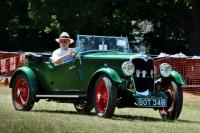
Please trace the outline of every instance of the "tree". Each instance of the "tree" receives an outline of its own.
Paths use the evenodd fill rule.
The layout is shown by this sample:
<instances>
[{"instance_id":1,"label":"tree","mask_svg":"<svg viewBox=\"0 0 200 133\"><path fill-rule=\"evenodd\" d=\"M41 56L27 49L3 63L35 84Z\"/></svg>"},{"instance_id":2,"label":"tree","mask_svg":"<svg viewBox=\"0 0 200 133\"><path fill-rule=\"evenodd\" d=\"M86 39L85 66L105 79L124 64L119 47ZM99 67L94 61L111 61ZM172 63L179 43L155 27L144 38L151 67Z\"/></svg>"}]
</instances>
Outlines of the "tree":
<instances>
[{"instance_id":1,"label":"tree","mask_svg":"<svg viewBox=\"0 0 200 133\"><path fill-rule=\"evenodd\" d=\"M199 50L198 35L198 28L193 28L193 25L191 15L197 13L198 8L192 9L192 2L199 2L196 0L191 1L187 0L150 0L134 0L136 1L128 0L98 0L94 1L90 0L70 0L66 1L56 0L58 1L50 0L47 1L43 0L39 1L29 0L30 10L29 14L34 21L36 25L42 29L50 27L51 23L50 17L55 16L60 26L60 30L65 30L74 36L77 34L83 34L116 35L129 35L130 32L132 32L132 28L137 28L131 26L131 21L134 20L138 21L147 20L153 23L154 27L153 26L154 31L150 34L146 34L147 40L152 46L152 52L156 54L156 46L160 49L159 53L162 49L168 52L175 52L182 51L182 52L198 54ZM194 21L194 27L197 27L198 23L198 18L199 14L197 14ZM179 49L172 49L172 47L176 47ZM188 47L190 51L185 51Z\"/></svg>"},{"instance_id":2,"label":"tree","mask_svg":"<svg viewBox=\"0 0 200 133\"><path fill-rule=\"evenodd\" d=\"M0 24L0 49L3 49L7 46L3 45L9 41L8 33L7 24L8 24L11 17L12 17L11 12L11 2L9 1L5 1L1 0L0 9L1 14L0 17L0 21L1 19Z\"/></svg>"},{"instance_id":3,"label":"tree","mask_svg":"<svg viewBox=\"0 0 200 133\"><path fill-rule=\"evenodd\" d=\"M124 6L119 6L120 3L106 0L78 0L74 1L74 0L63 1L59 0L55 1L53 0L43 1L39 1L29 0L30 8L30 13L29 11L30 16L34 21L36 25L43 29L48 25L50 25L50 19L52 15L56 16L57 20L60 25L60 30L65 30L74 35L79 33L84 34L112 34L112 35L117 33L114 31L118 31L119 33L126 32L127 34L128 25L130 25L130 19L128 15L125 10Z\"/></svg>"},{"instance_id":4,"label":"tree","mask_svg":"<svg viewBox=\"0 0 200 133\"><path fill-rule=\"evenodd\" d=\"M200 52L200 1L198 0L192 0L192 19L193 17L192 21L191 42L191 48L190 46L191 53L196 54L198 54L199 56Z\"/></svg>"},{"instance_id":5,"label":"tree","mask_svg":"<svg viewBox=\"0 0 200 133\"><path fill-rule=\"evenodd\" d=\"M169 1L163 0L144 0L140 2L141 8L140 7L141 13L141 17L139 18L147 19L153 22L154 26L154 30L153 34L151 34L150 38L157 38L159 42L163 45L165 50L169 52L176 51L181 51L185 53L191 54L195 54L199 55L200 53L200 36L199 38L200 32L200 1L196 0L167 0ZM173 44L174 45L168 47L168 51L165 46L166 45L170 45L169 43ZM154 46L154 53L156 49ZM156 43L152 43L152 47L154 44ZM168 44L165 43L168 42ZM159 48L162 49L162 47ZM145 11L143 10L146 9Z\"/></svg>"},{"instance_id":6,"label":"tree","mask_svg":"<svg viewBox=\"0 0 200 133\"><path fill-rule=\"evenodd\" d=\"M151 53L156 54L160 52L175 53L180 51L189 54L200 54L200 25L199 27L200 19L200 5L198 0L133 0L75 0L68 0L66 1L60 0L7 0L1 2L0 9L1 13L0 18L0 43L9 45L9 50L17 50L32 51L45 50L50 51L56 48L54 38L58 37L58 36L61 31L67 31L75 39L76 34L111 35L118 35L129 36L134 31L140 31L145 43L151 46ZM152 29L147 32L143 32L144 27L148 28L148 23L150 23ZM7 49L6 45L0 45L1 49ZM131 22L135 22L134 26Z\"/></svg>"}]
</instances>

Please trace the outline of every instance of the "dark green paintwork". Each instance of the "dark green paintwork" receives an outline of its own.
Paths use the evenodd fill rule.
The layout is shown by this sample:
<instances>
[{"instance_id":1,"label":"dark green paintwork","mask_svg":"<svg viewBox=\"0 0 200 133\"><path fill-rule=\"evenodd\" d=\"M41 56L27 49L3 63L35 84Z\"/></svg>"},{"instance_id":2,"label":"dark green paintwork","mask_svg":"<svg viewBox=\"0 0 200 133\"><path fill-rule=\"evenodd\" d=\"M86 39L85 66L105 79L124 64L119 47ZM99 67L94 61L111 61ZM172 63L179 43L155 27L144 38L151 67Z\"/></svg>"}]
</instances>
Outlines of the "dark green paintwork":
<instances>
[{"instance_id":1,"label":"dark green paintwork","mask_svg":"<svg viewBox=\"0 0 200 133\"><path fill-rule=\"evenodd\" d=\"M80 81L81 87L80 85L80 90L85 91L86 91L87 88L90 82L93 77L94 76L99 73L104 73L106 74L115 82L121 83L122 82L121 75L122 75L121 66L124 61L128 61L133 54L127 54L116 52L97 52L95 53L90 53L84 54L81 58L81 60L82 64L80 64L79 58L76 58L76 63L79 71L81 71L81 75L78 71L79 75Z\"/></svg>"},{"instance_id":2,"label":"dark green paintwork","mask_svg":"<svg viewBox=\"0 0 200 133\"><path fill-rule=\"evenodd\" d=\"M181 74L176 71L173 71L172 70L171 75L176 81L178 83L182 85L186 84L185 83L185 79L184 81L183 77L180 75Z\"/></svg>"},{"instance_id":3,"label":"dark green paintwork","mask_svg":"<svg viewBox=\"0 0 200 133\"><path fill-rule=\"evenodd\" d=\"M129 61L131 57L132 58L136 57L140 54L127 53L117 52L106 51L108 52L98 51L100 52L90 52L82 54L80 57L76 57L73 62L66 63L56 66L54 66L51 62L47 61L42 61L38 62L33 60L27 63L28 67L22 67L16 70L16 71L11 80L11 84L16 75L20 72L24 72L30 80L34 80L35 81L37 77L38 88L42 90L49 91L54 91L77 92L87 92L88 88L89 85L94 76L98 75L99 73L103 73L109 76L113 82L120 83L124 82L121 66L125 61ZM177 82L184 85L184 81L182 77L178 72L174 71L171 74Z\"/></svg>"},{"instance_id":4,"label":"dark green paintwork","mask_svg":"<svg viewBox=\"0 0 200 133\"><path fill-rule=\"evenodd\" d=\"M108 76L109 74L109 76L114 82L121 83L123 82L122 79L121 79L116 71L110 68L106 68L108 67L104 68L101 68L95 72L95 74L93 76L99 73L106 73Z\"/></svg>"},{"instance_id":5,"label":"dark green paintwork","mask_svg":"<svg viewBox=\"0 0 200 133\"><path fill-rule=\"evenodd\" d=\"M76 43L76 50L79 55L75 57L73 61L55 66L50 60L50 54L39 54L31 53L26 55L26 61L25 66L17 69L11 79L10 86L13 89L13 82L16 76L20 73L24 73L28 79L31 87L36 89L35 101L38 101L39 99L46 98L50 101L50 100L54 100L58 102L85 103L86 101L89 107L93 107L94 97L98 93L94 91L98 85L97 83L101 80L103 80L102 77L109 77L110 86L117 91L117 95L116 106L120 108L121 107L161 107L160 105L141 104L140 100L147 98L146 100L163 100L167 101L168 97L165 91L157 91L155 84L163 81L161 76L160 80L153 77L153 59L145 54L137 53L130 53L130 51L127 38L120 37L116 38L112 37L104 37L86 36L82 35L77 39ZM125 76L122 71L122 64L127 61L134 63L136 69L132 76ZM172 70L171 76L180 84L184 84L184 81L182 77L178 72ZM162 106L162 107L166 107L166 104ZM95 42L96 46L92 43Z\"/></svg>"},{"instance_id":6,"label":"dark green paintwork","mask_svg":"<svg viewBox=\"0 0 200 133\"><path fill-rule=\"evenodd\" d=\"M20 73L21 73L25 74L29 81L29 85L33 87L33 88L37 88L36 85L36 77L37 79L35 72L33 72L33 70L28 67L24 66L19 68L15 71L15 72L11 79L9 86L12 88L13 86L13 82L16 76Z\"/></svg>"},{"instance_id":7,"label":"dark green paintwork","mask_svg":"<svg viewBox=\"0 0 200 133\"><path fill-rule=\"evenodd\" d=\"M117 60L121 59L125 60L123 59L129 60L130 58L131 57L135 55L139 55L137 54L129 53L115 52L95 52L97 53L92 53L86 54L84 55L84 59L103 59L108 60L106 59L112 60L116 60L117 58Z\"/></svg>"},{"instance_id":8,"label":"dark green paintwork","mask_svg":"<svg viewBox=\"0 0 200 133\"><path fill-rule=\"evenodd\" d=\"M40 89L48 91L83 91L87 92L88 86L93 76L99 73L104 73L108 75L114 82L122 83L121 74L122 76L121 66L124 61L128 61L131 57L135 55L136 54L126 54L119 52L95 52L97 53L90 52L92 53L83 54L81 57L81 62L83 63L80 63L80 58L76 57L73 62L66 63L56 66L55 66L50 62L49 61L37 62L33 60L27 63L28 67L22 67L16 70L15 75L13 76L11 81L13 80L15 76L18 72L22 72L26 73L26 75L32 79L38 78L37 79L38 85Z\"/></svg>"}]
</instances>

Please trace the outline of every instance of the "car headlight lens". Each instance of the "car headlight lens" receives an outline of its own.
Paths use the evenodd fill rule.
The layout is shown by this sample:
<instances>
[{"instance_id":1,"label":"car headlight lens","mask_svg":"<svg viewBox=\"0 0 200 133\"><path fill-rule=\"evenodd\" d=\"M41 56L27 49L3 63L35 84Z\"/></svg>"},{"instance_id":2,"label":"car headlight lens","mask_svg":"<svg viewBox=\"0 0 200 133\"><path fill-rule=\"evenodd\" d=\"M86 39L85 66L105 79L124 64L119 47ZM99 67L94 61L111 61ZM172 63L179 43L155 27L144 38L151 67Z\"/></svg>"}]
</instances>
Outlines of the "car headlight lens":
<instances>
[{"instance_id":1,"label":"car headlight lens","mask_svg":"<svg viewBox=\"0 0 200 133\"><path fill-rule=\"evenodd\" d=\"M135 67L134 64L129 61L125 62L122 64L122 69L123 73L127 76L129 76L133 75L134 71L135 71Z\"/></svg>"},{"instance_id":2,"label":"car headlight lens","mask_svg":"<svg viewBox=\"0 0 200 133\"><path fill-rule=\"evenodd\" d=\"M166 77L170 76L170 75L172 71L172 66L167 63L162 63L159 68L160 68L160 72L161 76Z\"/></svg>"}]
</instances>

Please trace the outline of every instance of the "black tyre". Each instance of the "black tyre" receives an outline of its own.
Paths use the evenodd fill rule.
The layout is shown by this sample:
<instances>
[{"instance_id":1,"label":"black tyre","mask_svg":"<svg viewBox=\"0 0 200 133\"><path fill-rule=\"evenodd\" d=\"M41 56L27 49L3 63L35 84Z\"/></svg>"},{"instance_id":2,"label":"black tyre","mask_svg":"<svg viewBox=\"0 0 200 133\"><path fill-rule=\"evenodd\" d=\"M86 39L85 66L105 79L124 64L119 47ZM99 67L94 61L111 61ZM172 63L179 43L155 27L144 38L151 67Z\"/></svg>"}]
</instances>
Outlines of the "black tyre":
<instances>
[{"instance_id":1,"label":"black tyre","mask_svg":"<svg viewBox=\"0 0 200 133\"><path fill-rule=\"evenodd\" d=\"M114 116L113 115L115 110L116 104L116 99L117 91L114 85L110 79L106 76L100 76L97 80L95 85L94 88L93 97L94 95L94 104L97 115L97 116L102 117L106 117L106 118Z\"/></svg>"},{"instance_id":2,"label":"black tyre","mask_svg":"<svg viewBox=\"0 0 200 133\"><path fill-rule=\"evenodd\" d=\"M90 113L92 109L90 108L89 107L86 102L87 101L82 101L78 103L74 103L74 106L77 112L81 114L90 114Z\"/></svg>"},{"instance_id":3,"label":"black tyre","mask_svg":"<svg viewBox=\"0 0 200 133\"><path fill-rule=\"evenodd\" d=\"M35 89L31 83L30 85L31 81L29 81L25 74L21 73L17 75L14 80L12 88L12 101L15 109L21 111L27 111L31 110L34 104L34 101L36 93L36 87ZM33 81L32 82L33 84Z\"/></svg>"},{"instance_id":4,"label":"black tyre","mask_svg":"<svg viewBox=\"0 0 200 133\"><path fill-rule=\"evenodd\" d=\"M181 86L174 81L172 81L165 84L164 83L164 88L166 91L166 93L168 97L168 103L167 107L160 109L159 108L159 112L162 118L165 119L170 120L174 120L178 119L179 116L181 112L183 103L183 92Z\"/></svg>"}]
</instances>

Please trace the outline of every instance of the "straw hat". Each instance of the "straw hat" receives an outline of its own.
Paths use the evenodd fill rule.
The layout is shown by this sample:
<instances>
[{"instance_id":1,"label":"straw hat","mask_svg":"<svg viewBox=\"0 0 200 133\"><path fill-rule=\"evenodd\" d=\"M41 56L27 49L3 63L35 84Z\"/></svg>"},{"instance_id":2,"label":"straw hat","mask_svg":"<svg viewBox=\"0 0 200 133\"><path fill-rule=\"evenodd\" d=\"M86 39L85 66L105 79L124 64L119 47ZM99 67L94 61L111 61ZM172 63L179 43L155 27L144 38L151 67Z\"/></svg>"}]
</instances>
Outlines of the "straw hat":
<instances>
[{"instance_id":1,"label":"straw hat","mask_svg":"<svg viewBox=\"0 0 200 133\"><path fill-rule=\"evenodd\" d=\"M68 39L70 42L70 44L74 42L74 40L70 38L69 34L66 32L62 32L59 38L55 39L57 43L58 42L59 44L61 38L62 39Z\"/></svg>"}]
</instances>

